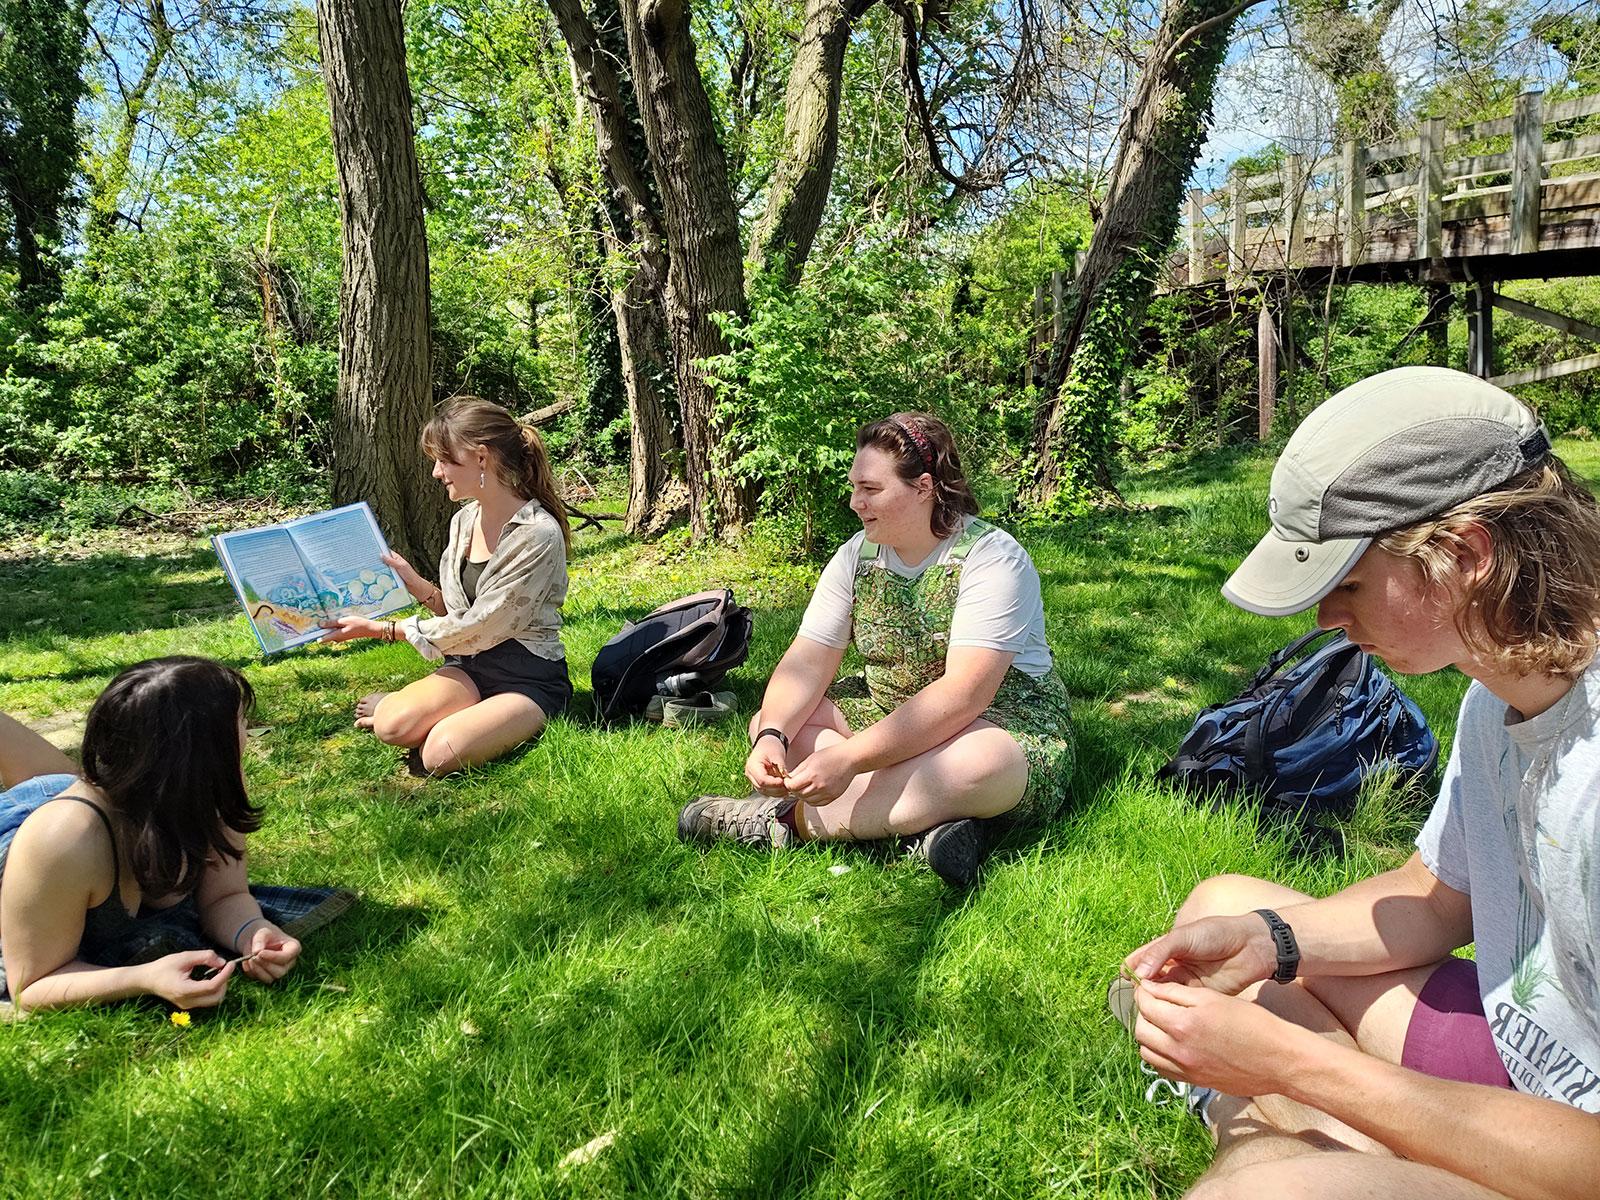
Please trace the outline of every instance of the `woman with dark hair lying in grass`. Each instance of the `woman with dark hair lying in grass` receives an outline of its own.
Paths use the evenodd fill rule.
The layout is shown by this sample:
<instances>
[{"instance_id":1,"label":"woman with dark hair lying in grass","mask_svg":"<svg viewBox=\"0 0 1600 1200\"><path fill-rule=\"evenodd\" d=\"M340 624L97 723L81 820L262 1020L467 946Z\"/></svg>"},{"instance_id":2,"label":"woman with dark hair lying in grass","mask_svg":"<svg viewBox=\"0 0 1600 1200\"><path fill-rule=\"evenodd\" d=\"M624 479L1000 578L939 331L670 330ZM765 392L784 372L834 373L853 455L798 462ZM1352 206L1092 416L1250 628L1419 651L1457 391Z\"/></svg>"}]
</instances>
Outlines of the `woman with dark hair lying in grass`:
<instances>
[{"instance_id":1,"label":"woman with dark hair lying in grass","mask_svg":"<svg viewBox=\"0 0 1600 1200\"><path fill-rule=\"evenodd\" d=\"M1491 383L1439 367L1404 367L1367 378L1324 402L1293 434L1271 477L1270 529L1224 587L1223 596L1248 611L1279 616L1306 610L1403 674L1424 674L1452 665L1470 678L1439 796L1405 864L1318 899L1268 880L1229 875L1201 881L1178 911L1173 929L1129 954L1124 965L1139 984L1113 987L1113 1007L1130 1020L1145 1062L1171 1081L1217 1136L1217 1158L1191 1197L1419 1197L1460 1199L1595 1197L1600 1176L1600 870L1600 507L1556 456L1535 413Z\"/></svg>"},{"instance_id":2,"label":"woman with dark hair lying in grass","mask_svg":"<svg viewBox=\"0 0 1600 1200\"><path fill-rule=\"evenodd\" d=\"M850 476L852 509L865 527L836 553L822 575L796 638L776 669L750 728L752 745L744 771L757 793L746 800L702 796L682 810L678 831L686 841L731 838L748 845L778 847L806 841L879 839L894 835L922 835L919 849L947 883L970 884L991 843L997 817L1007 823L1040 822L1054 815L1066 797L1074 756L1068 699L1045 642L1040 580L1028 555L1011 536L981 520L948 427L925 413L899 413L861 428ZM852 642L865 661L865 675L830 686Z\"/></svg>"},{"instance_id":3,"label":"woman with dark hair lying in grass","mask_svg":"<svg viewBox=\"0 0 1600 1200\"><path fill-rule=\"evenodd\" d=\"M88 715L80 766L12 718L0 715L0 888L0 991L23 1009L40 1009L155 995L182 1009L217 1005L237 972L269 984L293 968L302 947L285 926L303 933L345 911L350 895L326 889L248 888L244 837L260 826L260 812L245 795L241 757L254 692L240 673L206 658L174 657L140 663L121 672L98 697Z\"/></svg>"}]
</instances>

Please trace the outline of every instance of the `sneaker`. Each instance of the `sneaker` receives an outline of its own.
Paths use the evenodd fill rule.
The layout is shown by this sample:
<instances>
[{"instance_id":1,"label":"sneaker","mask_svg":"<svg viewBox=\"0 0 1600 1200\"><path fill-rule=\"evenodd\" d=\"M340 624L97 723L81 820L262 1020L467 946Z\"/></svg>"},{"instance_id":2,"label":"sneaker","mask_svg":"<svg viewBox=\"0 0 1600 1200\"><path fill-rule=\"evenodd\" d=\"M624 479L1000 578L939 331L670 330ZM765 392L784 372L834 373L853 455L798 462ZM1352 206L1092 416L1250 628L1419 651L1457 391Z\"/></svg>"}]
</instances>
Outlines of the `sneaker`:
<instances>
[{"instance_id":1,"label":"sneaker","mask_svg":"<svg viewBox=\"0 0 1600 1200\"><path fill-rule=\"evenodd\" d=\"M926 860L931 869L950 887L964 889L972 885L992 848L992 841L984 821L974 818L966 818L937 825L915 838L911 847L912 855Z\"/></svg>"},{"instance_id":2,"label":"sneaker","mask_svg":"<svg viewBox=\"0 0 1600 1200\"><path fill-rule=\"evenodd\" d=\"M728 717L733 711L736 701L735 693L729 691L715 692L702 692L687 698L663 697L662 711L659 718L662 724L668 727L682 727L694 725L714 724Z\"/></svg>"},{"instance_id":3,"label":"sneaker","mask_svg":"<svg viewBox=\"0 0 1600 1200\"><path fill-rule=\"evenodd\" d=\"M1178 1101L1209 1130L1215 1131L1215 1126L1209 1115L1209 1105L1218 1093L1212 1088L1168 1079L1158 1074L1152 1067L1141 1061L1139 1070L1151 1080L1145 1091L1145 1100L1157 1107L1165 1107Z\"/></svg>"},{"instance_id":4,"label":"sneaker","mask_svg":"<svg viewBox=\"0 0 1600 1200\"><path fill-rule=\"evenodd\" d=\"M1150 1080L1145 1090L1145 1101L1157 1107L1165 1107L1179 1101L1211 1131L1215 1128L1208 1111L1211 1102L1217 1094L1214 1089L1179 1081L1169 1080L1141 1059L1139 1063L1139 1071ZM1134 1001L1134 995L1137 985L1127 978L1120 976L1110 984L1107 1000L1111 1012L1131 1035L1137 1016Z\"/></svg>"},{"instance_id":5,"label":"sneaker","mask_svg":"<svg viewBox=\"0 0 1600 1200\"><path fill-rule=\"evenodd\" d=\"M701 796L683 808L678 821L679 840L707 842L730 838L742 845L774 849L784 848L798 843L793 829L781 820L797 803L793 797L775 798L753 795L744 799L715 796Z\"/></svg>"}]
</instances>

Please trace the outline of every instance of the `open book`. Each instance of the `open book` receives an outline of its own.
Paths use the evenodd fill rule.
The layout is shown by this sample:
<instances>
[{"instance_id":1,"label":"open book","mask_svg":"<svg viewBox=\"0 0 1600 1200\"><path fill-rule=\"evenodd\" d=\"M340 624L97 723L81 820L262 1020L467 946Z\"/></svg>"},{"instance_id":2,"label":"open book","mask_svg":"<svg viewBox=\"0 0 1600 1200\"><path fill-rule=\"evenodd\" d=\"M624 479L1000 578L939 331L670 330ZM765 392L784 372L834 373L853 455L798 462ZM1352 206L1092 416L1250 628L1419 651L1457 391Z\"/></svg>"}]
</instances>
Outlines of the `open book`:
<instances>
[{"instance_id":1,"label":"open book","mask_svg":"<svg viewBox=\"0 0 1600 1200\"><path fill-rule=\"evenodd\" d=\"M351 615L378 618L413 605L414 600L381 556L389 549L370 509L364 501L286 522L217 535L212 541L224 570L246 612L265 656L322 639L326 631L319 627L322 620Z\"/></svg>"}]
</instances>

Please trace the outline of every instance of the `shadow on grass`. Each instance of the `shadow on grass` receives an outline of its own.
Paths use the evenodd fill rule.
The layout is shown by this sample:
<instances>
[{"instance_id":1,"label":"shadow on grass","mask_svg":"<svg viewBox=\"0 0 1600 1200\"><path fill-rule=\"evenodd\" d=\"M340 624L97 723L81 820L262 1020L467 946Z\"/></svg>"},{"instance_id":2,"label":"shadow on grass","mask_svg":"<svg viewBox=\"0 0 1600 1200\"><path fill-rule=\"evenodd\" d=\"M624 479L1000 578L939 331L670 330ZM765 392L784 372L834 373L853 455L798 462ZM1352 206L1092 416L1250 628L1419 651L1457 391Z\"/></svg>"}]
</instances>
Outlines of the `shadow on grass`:
<instances>
[{"instance_id":1,"label":"shadow on grass","mask_svg":"<svg viewBox=\"0 0 1600 1200\"><path fill-rule=\"evenodd\" d=\"M210 548L197 548L141 554L104 552L67 560L33 559L0 563L0 589L9 599L0 611L0 641L54 635L83 638L182 626L198 619L211 620L236 612L236 601Z\"/></svg>"}]
</instances>

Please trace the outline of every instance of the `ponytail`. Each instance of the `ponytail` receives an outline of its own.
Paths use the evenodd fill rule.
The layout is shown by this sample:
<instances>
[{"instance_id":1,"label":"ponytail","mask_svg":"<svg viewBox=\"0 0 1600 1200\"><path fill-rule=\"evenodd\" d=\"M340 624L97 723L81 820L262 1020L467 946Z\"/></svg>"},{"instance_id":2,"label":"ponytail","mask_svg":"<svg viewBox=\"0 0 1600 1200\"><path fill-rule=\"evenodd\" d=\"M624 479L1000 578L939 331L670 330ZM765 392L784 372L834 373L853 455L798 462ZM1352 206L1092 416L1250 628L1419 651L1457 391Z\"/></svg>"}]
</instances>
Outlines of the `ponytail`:
<instances>
[{"instance_id":1,"label":"ponytail","mask_svg":"<svg viewBox=\"0 0 1600 1200\"><path fill-rule=\"evenodd\" d=\"M566 509L557 492L553 471L541 437L535 428L520 421L504 407L474 396L462 395L448 399L422 430L420 443L424 453L436 459L460 462L467 448L480 445L490 448L494 474L516 494L539 502L558 521L566 548L571 549L571 532Z\"/></svg>"},{"instance_id":2,"label":"ponytail","mask_svg":"<svg viewBox=\"0 0 1600 1200\"><path fill-rule=\"evenodd\" d=\"M537 501L555 517L561 529L565 548L571 552L571 531L565 505L557 493L553 472L542 438L537 429L529 424L518 422L522 452L522 458L515 482L508 482L517 492Z\"/></svg>"}]
</instances>

